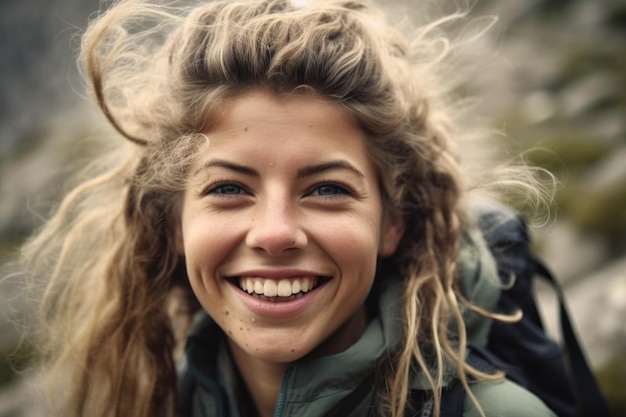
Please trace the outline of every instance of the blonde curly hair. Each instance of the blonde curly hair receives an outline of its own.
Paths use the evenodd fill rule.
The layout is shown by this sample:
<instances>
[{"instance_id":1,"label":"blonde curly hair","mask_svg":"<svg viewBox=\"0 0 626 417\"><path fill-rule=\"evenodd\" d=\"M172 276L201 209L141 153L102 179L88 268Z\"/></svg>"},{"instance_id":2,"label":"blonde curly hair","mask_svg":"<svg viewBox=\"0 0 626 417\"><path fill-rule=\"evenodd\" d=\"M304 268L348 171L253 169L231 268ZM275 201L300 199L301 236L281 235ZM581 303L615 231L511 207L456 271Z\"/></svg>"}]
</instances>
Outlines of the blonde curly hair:
<instances>
[{"instance_id":1,"label":"blonde curly hair","mask_svg":"<svg viewBox=\"0 0 626 417\"><path fill-rule=\"evenodd\" d=\"M119 1L92 23L83 38L81 62L95 100L111 124L129 141L117 147L99 175L84 182L67 195L54 217L23 250L33 275L43 277L48 282L42 305L41 352L51 384L52 407L65 417L144 416L175 415L176 379L174 352L188 327L172 318L171 300L176 298L182 317L189 317L200 307L190 292L182 260L175 249L173 232L189 168L225 101L249 90L264 89L280 96L312 91L336 103L356 117L367 136L369 152L377 168L385 209L406 217L406 231L393 259L404 279L403 336L389 369L382 373L388 380L378 402L384 415L404 416L411 372L417 367L431 383L437 416L445 364L453 364L473 401L466 374L493 379L499 376L481 374L464 365L465 330L458 303L463 302L455 283L457 253L465 219L460 201L465 187L453 147L446 113L440 105L439 87L434 76L433 40L430 25L409 41L387 24L368 2L359 0L324 1L300 6L286 0L220 1L199 4L192 8L176 8L135 0ZM457 323L454 340L450 340L450 322Z\"/></svg>"}]
</instances>

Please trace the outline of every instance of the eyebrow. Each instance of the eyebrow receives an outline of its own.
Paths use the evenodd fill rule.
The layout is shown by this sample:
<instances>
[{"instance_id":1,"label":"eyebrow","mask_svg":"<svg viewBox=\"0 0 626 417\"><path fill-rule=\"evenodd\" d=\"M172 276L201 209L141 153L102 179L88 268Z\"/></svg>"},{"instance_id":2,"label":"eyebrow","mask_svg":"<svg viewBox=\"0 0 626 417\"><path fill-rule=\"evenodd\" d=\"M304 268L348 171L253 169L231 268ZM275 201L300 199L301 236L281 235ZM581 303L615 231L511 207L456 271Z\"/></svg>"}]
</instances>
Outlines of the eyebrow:
<instances>
[{"instance_id":1,"label":"eyebrow","mask_svg":"<svg viewBox=\"0 0 626 417\"><path fill-rule=\"evenodd\" d=\"M337 169L348 170L360 177L364 178L365 176L363 172L362 172L352 164L345 160L334 160L323 163L307 166L298 169L297 174L298 179L316 175L330 170ZM219 167L241 173L248 176L259 177L260 175L257 171L249 167L225 160L219 159L208 161L199 168L193 175L197 175L200 171L214 167Z\"/></svg>"},{"instance_id":2,"label":"eyebrow","mask_svg":"<svg viewBox=\"0 0 626 417\"><path fill-rule=\"evenodd\" d=\"M363 173L352 164L345 160L335 160L315 165L307 166L299 169L297 173L297 178L302 178L319 174L329 170L338 169L346 169L354 173L360 177L366 177Z\"/></svg>"},{"instance_id":3,"label":"eyebrow","mask_svg":"<svg viewBox=\"0 0 626 417\"><path fill-rule=\"evenodd\" d=\"M201 166L193 175L197 175L200 171L208 169L212 167L218 167L223 168L241 173L248 176L259 177L259 173L255 170L249 167L225 160L217 159L208 161Z\"/></svg>"}]
</instances>

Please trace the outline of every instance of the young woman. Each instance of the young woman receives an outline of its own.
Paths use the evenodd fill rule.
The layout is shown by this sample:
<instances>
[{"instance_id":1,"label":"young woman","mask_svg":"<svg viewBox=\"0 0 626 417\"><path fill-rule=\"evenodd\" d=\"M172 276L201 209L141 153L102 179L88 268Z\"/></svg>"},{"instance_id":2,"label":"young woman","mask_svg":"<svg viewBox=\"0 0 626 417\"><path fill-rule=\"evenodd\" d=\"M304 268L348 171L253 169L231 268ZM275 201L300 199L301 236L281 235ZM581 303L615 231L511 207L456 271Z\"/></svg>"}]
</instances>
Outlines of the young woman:
<instances>
[{"instance_id":1,"label":"young woman","mask_svg":"<svg viewBox=\"0 0 626 417\"><path fill-rule=\"evenodd\" d=\"M275 0L206 2L184 10L131 0L117 2L91 25L84 37L82 59L95 99L109 121L129 143L115 149L99 175L82 183L66 197L57 214L24 251L34 273L49 279L43 303L42 356L50 382L51 409L62 416L175 416L179 375L196 381L184 409L192 416L310 416L343 415L405 416L411 389L430 391L435 416L440 414L441 390L458 380L467 392L464 416L552 416L540 399L496 373L480 372L465 363L466 343L483 344L499 289L494 262L468 214L464 196L467 191L432 77L433 61L424 59L431 44L425 34L411 46L366 3L358 1L294 2Z\"/></svg>"}]
</instances>

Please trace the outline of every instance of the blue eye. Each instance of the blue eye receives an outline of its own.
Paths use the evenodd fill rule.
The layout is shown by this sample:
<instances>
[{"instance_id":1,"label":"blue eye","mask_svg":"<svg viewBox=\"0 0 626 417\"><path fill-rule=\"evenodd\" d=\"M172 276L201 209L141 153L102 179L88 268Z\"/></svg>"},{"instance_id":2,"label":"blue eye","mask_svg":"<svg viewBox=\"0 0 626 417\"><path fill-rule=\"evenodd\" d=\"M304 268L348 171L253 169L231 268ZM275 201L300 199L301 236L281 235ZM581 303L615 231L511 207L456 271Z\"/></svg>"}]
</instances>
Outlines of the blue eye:
<instances>
[{"instance_id":1,"label":"blue eye","mask_svg":"<svg viewBox=\"0 0 626 417\"><path fill-rule=\"evenodd\" d=\"M229 183L223 184L217 184L211 187L207 190L207 194L213 194L232 195L241 194L245 192L241 186L235 184Z\"/></svg>"},{"instance_id":2,"label":"blue eye","mask_svg":"<svg viewBox=\"0 0 626 417\"><path fill-rule=\"evenodd\" d=\"M335 184L324 184L317 187L313 190L313 194L323 196L331 196L345 194L349 194L349 191L345 187Z\"/></svg>"}]
</instances>

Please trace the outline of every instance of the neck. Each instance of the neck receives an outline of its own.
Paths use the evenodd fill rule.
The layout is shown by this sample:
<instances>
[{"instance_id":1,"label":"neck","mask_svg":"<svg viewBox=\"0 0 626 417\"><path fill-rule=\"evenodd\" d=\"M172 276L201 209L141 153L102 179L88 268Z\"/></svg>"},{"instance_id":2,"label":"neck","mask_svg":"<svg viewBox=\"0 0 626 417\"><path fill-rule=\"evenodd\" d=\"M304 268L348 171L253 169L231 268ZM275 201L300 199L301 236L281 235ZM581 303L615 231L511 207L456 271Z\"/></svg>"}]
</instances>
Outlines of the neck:
<instances>
[{"instance_id":1,"label":"neck","mask_svg":"<svg viewBox=\"0 0 626 417\"><path fill-rule=\"evenodd\" d=\"M238 369L254 403L259 417L272 417L274 413L275 408L280 389L283 376L289 365L288 363L273 363L261 360L250 356L234 343L229 343L232 355Z\"/></svg>"},{"instance_id":2,"label":"neck","mask_svg":"<svg viewBox=\"0 0 626 417\"><path fill-rule=\"evenodd\" d=\"M273 417L284 374L291 363L271 362L256 358L243 350L235 343L228 339L229 346L235 363L253 401L259 417ZM356 342L367 326L367 315L365 307L361 307L352 317L312 351L306 357L314 358L332 355L343 351Z\"/></svg>"}]
</instances>

